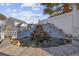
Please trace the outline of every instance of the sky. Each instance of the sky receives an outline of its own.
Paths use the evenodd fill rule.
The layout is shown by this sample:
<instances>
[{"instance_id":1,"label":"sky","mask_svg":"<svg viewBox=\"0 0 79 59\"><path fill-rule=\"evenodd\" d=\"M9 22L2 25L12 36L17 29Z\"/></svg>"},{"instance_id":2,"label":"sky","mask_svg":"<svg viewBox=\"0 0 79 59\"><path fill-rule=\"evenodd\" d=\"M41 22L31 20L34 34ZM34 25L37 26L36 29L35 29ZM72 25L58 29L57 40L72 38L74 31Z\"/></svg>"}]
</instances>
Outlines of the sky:
<instances>
[{"instance_id":1,"label":"sky","mask_svg":"<svg viewBox=\"0 0 79 59\"><path fill-rule=\"evenodd\" d=\"M0 3L0 13L4 14L5 16L10 17L16 18L24 21L28 23L38 23L39 20L43 20L48 18L48 15L44 15L43 10L45 7L43 6L39 3Z\"/></svg>"}]
</instances>

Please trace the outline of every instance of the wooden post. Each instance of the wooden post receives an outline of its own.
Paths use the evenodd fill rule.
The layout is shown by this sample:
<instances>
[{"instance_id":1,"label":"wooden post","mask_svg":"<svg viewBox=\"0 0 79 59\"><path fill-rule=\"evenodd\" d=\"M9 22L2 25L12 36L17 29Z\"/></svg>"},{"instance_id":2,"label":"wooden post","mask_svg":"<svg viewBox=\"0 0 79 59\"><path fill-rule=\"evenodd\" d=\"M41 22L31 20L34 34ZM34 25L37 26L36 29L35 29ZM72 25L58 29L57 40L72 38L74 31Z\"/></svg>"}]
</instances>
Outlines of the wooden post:
<instances>
[{"instance_id":1,"label":"wooden post","mask_svg":"<svg viewBox=\"0 0 79 59\"><path fill-rule=\"evenodd\" d=\"M1 19L1 34L0 32L1 36L1 40L0 41L4 39L4 24L2 23L4 23Z\"/></svg>"},{"instance_id":2,"label":"wooden post","mask_svg":"<svg viewBox=\"0 0 79 59\"><path fill-rule=\"evenodd\" d=\"M64 5L63 12L66 13L70 11L69 4L70 3L65 3Z\"/></svg>"},{"instance_id":3,"label":"wooden post","mask_svg":"<svg viewBox=\"0 0 79 59\"><path fill-rule=\"evenodd\" d=\"M73 11L72 12L72 19L73 17L72 21L72 25L73 35L75 36L79 36L79 24L78 15L77 6L74 4L72 4Z\"/></svg>"}]
</instances>

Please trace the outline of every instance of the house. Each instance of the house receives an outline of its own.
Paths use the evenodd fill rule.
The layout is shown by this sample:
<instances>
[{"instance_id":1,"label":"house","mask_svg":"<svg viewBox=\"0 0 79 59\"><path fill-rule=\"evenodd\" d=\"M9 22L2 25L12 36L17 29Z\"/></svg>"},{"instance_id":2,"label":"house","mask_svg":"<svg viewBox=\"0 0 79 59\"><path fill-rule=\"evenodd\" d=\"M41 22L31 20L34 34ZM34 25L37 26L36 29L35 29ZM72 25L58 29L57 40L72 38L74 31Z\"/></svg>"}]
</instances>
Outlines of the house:
<instances>
[{"instance_id":1,"label":"house","mask_svg":"<svg viewBox=\"0 0 79 59\"><path fill-rule=\"evenodd\" d=\"M10 17L6 19L8 20L5 21L5 31L3 32L5 32L7 36L15 37L16 38L18 34L19 33L17 33L19 29L18 25L21 27L26 27L27 23L24 22L24 21L14 18Z\"/></svg>"},{"instance_id":2,"label":"house","mask_svg":"<svg viewBox=\"0 0 79 59\"><path fill-rule=\"evenodd\" d=\"M73 6L73 10L70 12L63 14L57 16L51 17L47 19L40 21L40 24L50 23L53 24L60 29L62 29L65 33L74 35L78 35L79 37L79 16L78 18L79 14L79 10L76 10L75 6Z\"/></svg>"}]
</instances>

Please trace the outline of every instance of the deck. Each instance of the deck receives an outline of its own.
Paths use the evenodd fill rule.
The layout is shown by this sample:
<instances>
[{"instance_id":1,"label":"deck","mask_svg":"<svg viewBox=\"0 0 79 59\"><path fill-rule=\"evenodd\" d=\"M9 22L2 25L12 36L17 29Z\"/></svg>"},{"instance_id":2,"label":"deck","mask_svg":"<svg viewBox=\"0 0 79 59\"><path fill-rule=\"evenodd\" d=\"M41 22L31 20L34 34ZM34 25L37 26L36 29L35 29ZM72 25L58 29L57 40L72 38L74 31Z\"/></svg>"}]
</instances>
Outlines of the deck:
<instances>
[{"instance_id":1,"label":"deck","mask_svg":"<svg viewBox=\"0 0 79 59\"><path fill-rule=\"evenodd\" d=\"M1 55L7 56L11 55L12 56L79 56L79 41L77 41L73 40L72 43L73 44L68 44L56 47L42 48L38 48L28 47L30 48L26 47L19 47L12 45L8 44L10 43L4 43L9 41L5 40L1 45L0 43L0 55L3 56Z\"/></svg>"}]
</instances>

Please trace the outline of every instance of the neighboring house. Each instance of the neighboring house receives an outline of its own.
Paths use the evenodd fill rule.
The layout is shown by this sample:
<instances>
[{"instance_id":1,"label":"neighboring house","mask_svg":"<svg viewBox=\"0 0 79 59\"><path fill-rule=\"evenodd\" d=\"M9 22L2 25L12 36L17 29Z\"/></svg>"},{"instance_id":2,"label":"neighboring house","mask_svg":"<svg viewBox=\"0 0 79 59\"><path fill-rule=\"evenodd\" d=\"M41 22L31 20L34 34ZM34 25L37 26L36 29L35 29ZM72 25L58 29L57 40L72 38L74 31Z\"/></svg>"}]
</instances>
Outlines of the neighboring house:
<instances>
[{"instance_id":1,"label":"neighboring house","mask_svg":"<svg viewBox=\"0 0 79 59\"><path fill-rule=\"evenodd\" d=\"M26 25L24 24L28 24L23 21L15 18L10 17L6 20L5 25L5 32L8 36L17 37L18 33L17 35L18 29L19 29L18 24L22 23L21 26L23 23L25 27Z\"/></svg>"},{"instance_id":2,"label":"neighboring house","mask_svg":"<svg viewBox=\"0 0 79 59\"><path fill-rule=\"evenodd\" d=\"M0 41L4 39L4 35L5 35L4 31L5 19L4 21L0 21Z\"/></svg>"},{"instance_id":3,"label":"neighboring house","mask_svg":"<svg viewBox=\"0 0 79 59\"><path fill-rule=\"evenodd\" d=\"M68 12L68 13L62 14L57 16L51 17L50 18L40 21L40 24L44 24L48 22L48 23L54 24L56 27L58 27L59 29L62 29L64 32L68 34L73 34L74 35L74 32L79 34L79 31L76 32L76 30L75 29L77 28L77 30L79 30L78 28L79 28L79 21L78 21L79 20L79 17L78 16L79 16L79 11L77 13L76 10L73 11L72 12ZM75 28L75 27L77 27Z\"/></svg>"}]
</instances>

